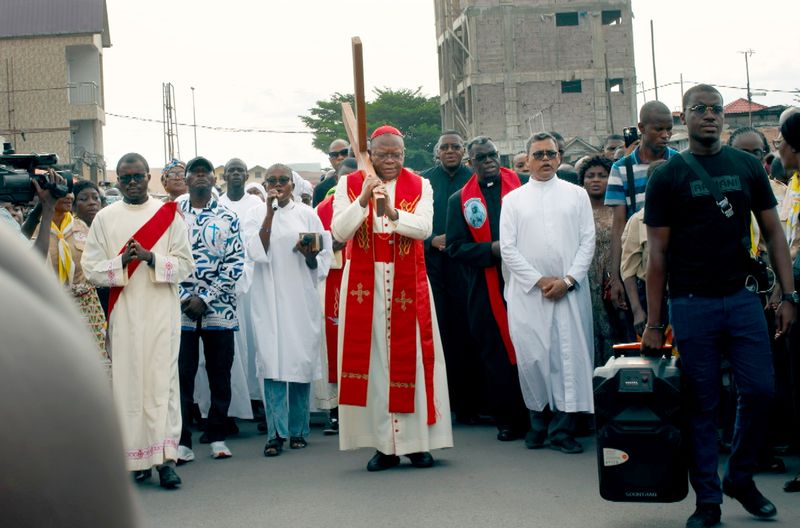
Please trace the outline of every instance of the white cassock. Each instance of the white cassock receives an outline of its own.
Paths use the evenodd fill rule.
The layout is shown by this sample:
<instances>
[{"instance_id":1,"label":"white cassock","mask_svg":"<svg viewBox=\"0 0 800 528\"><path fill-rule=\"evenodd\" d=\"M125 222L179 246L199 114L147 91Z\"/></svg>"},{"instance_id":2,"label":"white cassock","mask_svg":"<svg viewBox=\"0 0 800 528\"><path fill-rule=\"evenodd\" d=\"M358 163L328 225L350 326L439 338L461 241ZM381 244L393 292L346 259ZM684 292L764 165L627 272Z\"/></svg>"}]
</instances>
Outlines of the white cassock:
<instances>
[{"instance_id":1,"label":"white cassock","mask_svg":"<svg viewBox=\"0 0 800 528\"><path fill-rule=\"evenodd\" d=\"M193 273L194 265L186 227L179 213L152 249L156 259L154 269L142 262L129 279L118 254L136 231L154 216L163 203L151 198L143 204L133 205L119 201L101 210L93 220L81 261L85 276L96 286L125 286L109 319L109 334L111 350L114 400L119 414L129 470L145 470L169 460L176 460L178 443L181 432L181 419L178 362L181 332L181 314L177 284Z\"/></svg>"},{"instance_id":2,"label":"white cassock","mask_svg":"<svg viewBox=\"0 0 800 528\"><path fill-rule=\"evenodd\" d=\"M531 178L529 182L505 196L501 212L500 239L510 333L517 355L519 377L526 407L539 412L547 406L565 412L593 412L592 375L593 349L593 320L587 272L593 257L595 244L595 230L589 194L582 188L554 177L544 182ZM556 302L545 298L536 284L542 277L573 277L579 286Z\"/></svg>"},{"instance_id":3,"label":"white cassock","mask_svg":"<svg viewBox=\"0 0 800 528\"><path fill-rule=\"evenodd\" d=\"M325 324L323 322L320 343L320 352L322 377L314 382L313 391L312 408L322 410L330 410L338 407L338 383L330 383L328 373L329 366L328 361L327 338L327 332ZM323 308L323 316L324 311L327 288L332 287L330 273L328 279L319 283L320 303ZM344 258L344 250L333 253L330 268L332 270L341 270ZM343 320L340 314L338 318L338 323L343 324Z\"/></svg>"},{"instance_id":4,"label":"white cassock","mask_svg":"<svg viewBox=\"0 0 800 528\"><path fill-rule=\"evenodd\" d=\"M231 399L227 415L243 419L253 419L249 384L248 379L248 352L247 343L250 319L244 298L248 291L251 283L253 266L252 260L248 259L245 248L245 259L243 272L236 284L237 304L237 318L239 322L239 330L234 333L234 355L231 371ZM199 346L199 361L195 384L194 398L198 405L202 416L207 417L211 402L209 384L205 364L202 339ZM242 237L246 240L247 233L243 231L245 219L248 211L259 204L264 203L257 197L247 193L238 201L231 200L226 193L221 196L218 203L233 211L239 217L242 230ZM260 399L260 395L254 399Z\"/></svg>"},{"instance_id":5,"label":"white cassock","mask_svg":"<svg viewBox=\"0 0 800 528\"><path fill-rule=\"evenodd\" d=\"M394 263L375 262L375 292L373 299L373 321L366 407L339 405L340 446L342 450L373 447L385 454L400 455L453 446L449 400L444 358L432 296L428 287L432 319L434 350L434 401L437 415L435 425L427 425L427 405L421 344L418 324L416 330L416 348L415 413L389 413L389 359L386 317L392 296L376 285L394 284ZM400 210L398 221L394 222L373 214L373 229L375 233L396 233L418 240L425 240L432 233L433 195L429 180L422 178L422 196L413 214ZM345 241L351 239L366 218L370 209L361 207L357 199L351 203L348 193L347 178L342 177L337 184L334 201L334 213L331 232L336 240ZM339 338L339 377L341 372L345 314L348 300L348 279L350 264L348 259L345 269L341 288ZM395 180L385 183L390 202L394 204L396 184Z\"/></svg>"},{"instance_id":6,"label":"white cassock","mask_svg":"<svg viewBox=\"0 0 800 528\"><path fill-rule=\"evenodd\" d=\"M275 212L271 229L269 251L265 252L259 236L259 230L267 211L267 205L263 203L249 213L245 233L249 233L246 243L248 256L255 262L251 290L251 305L253 325L255 329L256 373L258 378L301 383L310 383L321 377L320 352L322 309L319 300L318 284L325 279L330 266L331 250L331 239L314 210L305 204L292 201ZM306 264L302 253L292 251L299 239L299 233L321 233L323 241L322 251L317 255L317 268L312 270Z\"/></svg>"}]
</instances>

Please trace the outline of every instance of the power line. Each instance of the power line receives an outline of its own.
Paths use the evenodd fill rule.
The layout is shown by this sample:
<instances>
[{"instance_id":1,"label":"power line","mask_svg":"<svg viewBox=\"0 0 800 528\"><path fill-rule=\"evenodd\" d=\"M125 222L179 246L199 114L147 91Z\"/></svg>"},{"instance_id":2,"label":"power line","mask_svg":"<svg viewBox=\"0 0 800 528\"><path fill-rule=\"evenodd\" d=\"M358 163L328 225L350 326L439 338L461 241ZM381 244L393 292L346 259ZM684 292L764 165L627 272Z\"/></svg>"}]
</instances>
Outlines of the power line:
<instances>
[{"instance_id":1,"label":"power line","mask_svg":"<svg viewBox=\"0 0 800 528\"><path fill-rule=\"evenodd\" d=\"M196 127L201 129L226 132L243 133L259 133L282 134L313 134L313 131L278 130L254 128L241 128L229 127L213 126L197 124ZM163 120L154 119L106 112L105 115L119 118L151 123L164 124ZM179 123L175 124L179 126L195 126L191 124Z\"/></svg>"},{"instance_id":2,"label":"power line","mask_svg":"<svg viewBox=\"0 0 800 528\"><path fill-rule=\"evenodd\" d=\"M795 95L800 94L800 89L790 90L775 89L755 88L751 88L752 92L765 92L774 93L791 94ZM717 84L711 83L713 87L739 90L746 90L746 87ZM659 85L657 88L662 88L681 84L681 81L674 81ZM656 88L647 88L645 89L636 91L637 95L642 93L656 90ZM684 80L683 83L700 84L699 81Z\"/></svg>"}]
</instances>

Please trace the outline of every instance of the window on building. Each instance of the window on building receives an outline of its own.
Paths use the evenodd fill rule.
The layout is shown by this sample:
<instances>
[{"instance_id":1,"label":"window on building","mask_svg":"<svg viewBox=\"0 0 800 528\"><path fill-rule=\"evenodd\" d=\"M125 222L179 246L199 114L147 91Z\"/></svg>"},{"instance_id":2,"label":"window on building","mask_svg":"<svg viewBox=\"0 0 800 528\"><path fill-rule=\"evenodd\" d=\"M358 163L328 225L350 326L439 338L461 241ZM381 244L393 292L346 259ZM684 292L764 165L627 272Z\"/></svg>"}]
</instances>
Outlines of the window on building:
<instances>
[{"instance_id":1,"label":"window on building","mask_svg":"<svg viewBox=\"0 0 800 528\"><path fill-rule=\"evenodd\" d=\"M616 79L609 79L608 82L609 92L614 93L624 93L623 86L623 79L618 78Z\"/></svg>"},{"instance_id":2,"label":"window on building","mask_svg":"<svg viewBox=\"0 0 800 528\"><path fill-rule=\"evenodd\" d=\"M262 179L262 175L261 171L255 171L254 177L259 180Z\"/></svg>"},{"instance_id":3,"label":"window on building","mask_svg":"<svg viewBox=\"0 0 800 528\"><path fill-rule=\"evenodd\" d=\"M574 80L570 81L561 81L561 93L581 93L582 89L581 80Z\"/></svg>"},{"instance_id":4,"label":"window on building","mask_svg":"<svg viewBox=\"0 0 800 528\"><path fill-rule=\"evenodd\" d=\"M621 10L605 10L601 12L602 25L617 25L622 23L622 17Z\"/></svg>"},{"instance_id":5,"label":"window on building","mask_svg":"<svg viewBox=\"0 0 800 528\"><path fill-rule=\"evenodd\" d=\"M570 26L579 26L579 19L578 12L562 12L560 13L556 13L555 18L557 27Z\"/></svg>"}]
</instances>

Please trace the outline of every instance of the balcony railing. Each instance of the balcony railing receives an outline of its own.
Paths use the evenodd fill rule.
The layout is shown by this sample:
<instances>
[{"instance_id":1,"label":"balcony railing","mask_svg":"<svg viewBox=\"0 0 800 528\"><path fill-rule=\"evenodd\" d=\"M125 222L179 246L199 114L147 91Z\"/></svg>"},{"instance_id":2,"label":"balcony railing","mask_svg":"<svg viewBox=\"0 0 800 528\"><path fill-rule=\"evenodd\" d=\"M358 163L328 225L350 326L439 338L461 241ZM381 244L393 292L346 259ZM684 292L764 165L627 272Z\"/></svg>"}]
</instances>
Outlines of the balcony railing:
<instances>
[{"instance_id":1,"label":"balcony railing","mask_svg":"<svg viewBox=\"0 0 800 528\"><path fill-rule=\"evenodd\" d=\"M69 100L70 104L79 105L100 105L99 88L96 82L90 81L86 82L68 83Z\"/></svg>"}]
</instances>

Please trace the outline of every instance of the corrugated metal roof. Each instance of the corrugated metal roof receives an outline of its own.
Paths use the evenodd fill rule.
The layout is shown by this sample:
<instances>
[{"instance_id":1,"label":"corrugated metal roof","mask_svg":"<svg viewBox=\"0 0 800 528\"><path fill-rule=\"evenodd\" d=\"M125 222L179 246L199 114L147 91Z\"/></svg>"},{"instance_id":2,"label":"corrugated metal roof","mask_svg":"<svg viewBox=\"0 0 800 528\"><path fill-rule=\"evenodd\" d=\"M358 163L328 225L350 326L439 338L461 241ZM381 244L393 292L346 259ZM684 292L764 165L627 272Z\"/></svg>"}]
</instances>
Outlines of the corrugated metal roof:
<instances>
[{"instance_id":1,"label":"corrugated metal roof","mask_svg":"<svg viewBox=\"0 0 800 528\"><path fill-rule=\"evenodd\" d=\"M106 0L0 0L0 39L7 38L52 35L81 34L101 34L103 47L111 46L106 5Z\"/></svg>"},{"instance_id":2,"label":"corrugated metal roof","mask_svg":"<svg viewBox=\"0 0 800 528\"><path fill-rule=\"evenodd\" d=\"M768 108L765 106L754 102L748 103L747 99L740 98L724 106L724 114L733 114L748 113L748 111L756 112Z\"/></svg>"}]
</instances>

